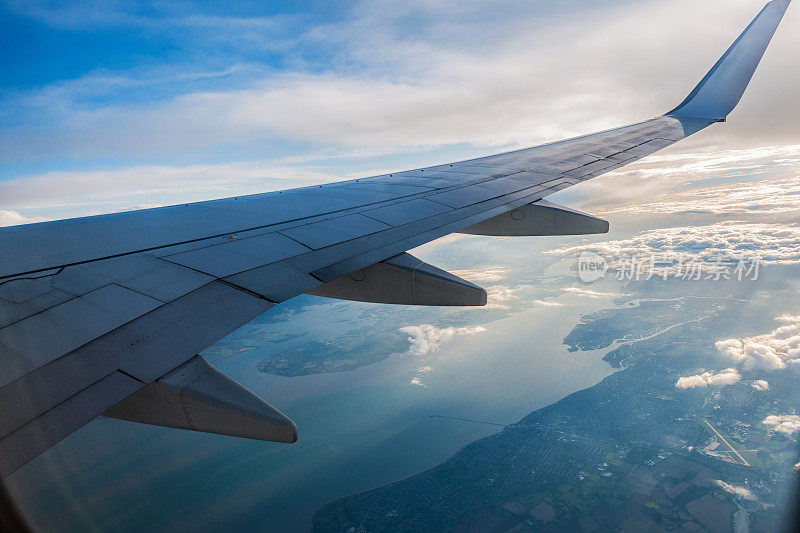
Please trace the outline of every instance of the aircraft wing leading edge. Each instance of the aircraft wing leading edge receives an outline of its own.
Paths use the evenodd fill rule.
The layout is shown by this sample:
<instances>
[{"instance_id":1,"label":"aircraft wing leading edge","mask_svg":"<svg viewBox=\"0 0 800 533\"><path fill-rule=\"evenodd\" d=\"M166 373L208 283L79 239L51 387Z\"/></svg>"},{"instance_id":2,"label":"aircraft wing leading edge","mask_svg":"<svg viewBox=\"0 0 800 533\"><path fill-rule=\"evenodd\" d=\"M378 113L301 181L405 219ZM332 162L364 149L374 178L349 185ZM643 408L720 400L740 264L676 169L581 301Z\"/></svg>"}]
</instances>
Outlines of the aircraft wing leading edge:
<instances>
[{"instance_id":1,"label":"aircraft wing leading edge","mask_svg":"<svg viewBox=\"0 0 800 533\"><path fill-rule=\"evenodd\" d=\"M2 228L0 234L0 372L0 475L4 478L83 425L102 414L152 424L282 442L295 442L298 430L288 417L213 368L196 354L280 302L304 293L364 301L426 305L484 305L486 293L479 287L404 253L410 249L453 232L493 235L556 235L607 232L607 222L542 200L548 195L641 159L725 118L739 101L790 1L774 0L765 7L683 103L665 115L636 124L537 147L448 164L325 185L162 208Z\"/></svg>"}]
</instances>

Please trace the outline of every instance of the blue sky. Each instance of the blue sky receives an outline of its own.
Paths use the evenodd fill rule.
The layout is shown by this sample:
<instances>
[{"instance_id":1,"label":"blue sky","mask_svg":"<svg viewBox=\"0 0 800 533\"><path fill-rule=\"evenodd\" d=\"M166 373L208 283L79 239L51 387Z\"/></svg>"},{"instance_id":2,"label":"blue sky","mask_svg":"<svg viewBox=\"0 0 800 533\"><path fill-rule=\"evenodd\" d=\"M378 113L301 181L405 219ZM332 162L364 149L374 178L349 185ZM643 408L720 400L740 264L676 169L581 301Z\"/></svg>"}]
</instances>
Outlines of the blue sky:
<instances>
[{"instance_id":1,"label":"blue sky","mask_svg":"<svg viewBox=\"0 0 800 533\"><path fill-rule=\"evenodd\" d=\"M318 51L293 46L300 35L317 25L336 22L347 16L348 2L239 2L222 6L216 2L34 2L4 2L0 7L0 46L4 52L0 59L4 73L4 89L14 92L23 92L57 82L89 76L108 76L121 75L144 81L150 71L197 72L198 81L180 86L158 87L156 91L130 91L134 101L153 100L184 91L213 86L202 81L202 73L212 77L225 77L224 73L235 74L237 69L245 66L255 69L285 69L302 62L309 66L321 59Z\"/></svg>"},{"instance_id":2,"label":"blue sky","mask_svg":"<svg viewBox=\"0 0 800 533\"><path fill-rule=\"evenodd\" d=\"M0 87L0 211L8 213L3 224L96 213L269 190L418 166L530 145L647 118L675 106L760 8L761 0L673 0L484 2L374 0L346 2L238 2L231 6L216 2L0 2L0 59L4 73ZM728 147L787 144L795 132L793 89L800 80L792 54L800 35L791 10L734 123L692 142Z\"/></svg>"}]
</instances>

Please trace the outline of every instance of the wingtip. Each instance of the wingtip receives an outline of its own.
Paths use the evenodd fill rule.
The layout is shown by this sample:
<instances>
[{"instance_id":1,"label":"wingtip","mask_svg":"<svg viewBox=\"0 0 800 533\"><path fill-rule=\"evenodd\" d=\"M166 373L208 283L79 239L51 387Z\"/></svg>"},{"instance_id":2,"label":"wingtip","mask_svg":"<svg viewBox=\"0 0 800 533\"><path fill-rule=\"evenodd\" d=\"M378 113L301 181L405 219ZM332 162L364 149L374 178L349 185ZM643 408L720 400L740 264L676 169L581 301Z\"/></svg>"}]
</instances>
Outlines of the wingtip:
<instances>
[{"instance_id":1,"label":"wingtip","mask_svg":"<svg viewBox=\"0 0 800 533\"><path fill-rule=\"evenodd\" d=\"M712 120L722 120L733 110L740 100L792 0L771 0L763 8L689 95L679 106L665 114L677 118L700 118Z\"/></svg>"},{"instance_id":2,"label":"wingtip","mask_svg":"<svg viewBox=\"0 0 800 533\"><path fill-rule=\"evenodd\" d=\"M768 6L772 5L783 6L784 10L788 8L788 7L791 3L792 0L771 0L765 5Z\"/></svg>"}]
</instances>

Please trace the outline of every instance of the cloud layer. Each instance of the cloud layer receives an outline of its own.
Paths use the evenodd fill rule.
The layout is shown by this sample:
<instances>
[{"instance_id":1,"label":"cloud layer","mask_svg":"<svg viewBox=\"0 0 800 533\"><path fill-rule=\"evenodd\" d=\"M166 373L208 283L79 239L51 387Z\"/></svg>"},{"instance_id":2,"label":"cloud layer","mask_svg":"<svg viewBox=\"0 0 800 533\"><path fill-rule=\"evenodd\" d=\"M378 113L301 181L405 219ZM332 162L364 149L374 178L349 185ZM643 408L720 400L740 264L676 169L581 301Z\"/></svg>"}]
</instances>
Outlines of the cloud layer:
<instances>
[{"instance_id":1,"label":"cloud layer","mask_svg":"<svg viewBox=\"0 0 800 533\"><path fill-rule=\"evenodd\" d=\"M677 104L761 6L753 0L603 2L583 0L477 3L380 0L348 3L331 21L308 15L256 16L194 13L190 4L146 14L117 4L93 4L66 10L27 1L10 4L19 15L60 30L144 35L166 39L181 50L172 63L159 54L128 69L102 68L26 90L0 91L0 163L4 168L0 181L16 181L0 194L6 210L37 209L28 215L55 218L49 209L67 204L81 214L124 209L144 204L165 204L194 199L195 189L206 189L206 197L238 195L257 190L251 178L242 178L242 166L264 177L302 182L308 172L320 178L394 170L536 144L650 117ZM704 132L700 144L790 143L800 118L793 91L800 77L792 54L800 40L797 18L787 17L732 123ZM346 167L329 161L312 169L281 169L284 156L305 159L319 152L380 157L368 161L352 159Z\"/></svg>"},{"instance_id":2,"label":"cloud layer","mask_svg":"<svg viewBox=\"0 0 800 533\"><path fill-rule=\"evenodd\" d=\"M701 226L689 226L655 229L643 232L629 239L615 240L555 249L543 253L552 255L577 257L584 253L590 252L598 255L607 262L611 270L630 273L638 267L644 275L650 272L655 276L682 277L698 275L703 277L726 273L730 276L737 276L734 270L738 265L742 269L741 276L753 279L761 265L800 263L800 226L785 224L753 223L733 221ZM697 272L688 272L691 267Z\"/></svg>"},{"instance_id":3,"label":"cloud layer","mask_svg":"<svg viewBox=\"0 0 800 533\"><path fill-rule=\"evenodd\" d=\"M616 210L628 213L661 214L669 214L693 212L700 213L740 215L776 215L800 211L800 184L795 177L740 184L734 183L720 186L696 188L669 194L665 200L654 202L636 202ZM797 168L800 175L800 162L797 162Z\"/></svg>"},{"instance_id":4,"label":"cloud layer","mask_svg":"<svg viewBox=\"0 0 800 533\"><path fill-rule=\"evenodd\" d=\"M734 150L719 150L705 145L699 152L679 144L674 149L657 153L614 172L602 179L589 181L578 188L562 194L571 196L570 205L591 203L593 211L607 214L618 213L651 215L655 214L700 213L746 215L772 215L796 212L799 208L797 176L800 172L800 145L746 147ZM759 181L742 183L742 178L756 176Z\"/></svg>"}]
</instances>

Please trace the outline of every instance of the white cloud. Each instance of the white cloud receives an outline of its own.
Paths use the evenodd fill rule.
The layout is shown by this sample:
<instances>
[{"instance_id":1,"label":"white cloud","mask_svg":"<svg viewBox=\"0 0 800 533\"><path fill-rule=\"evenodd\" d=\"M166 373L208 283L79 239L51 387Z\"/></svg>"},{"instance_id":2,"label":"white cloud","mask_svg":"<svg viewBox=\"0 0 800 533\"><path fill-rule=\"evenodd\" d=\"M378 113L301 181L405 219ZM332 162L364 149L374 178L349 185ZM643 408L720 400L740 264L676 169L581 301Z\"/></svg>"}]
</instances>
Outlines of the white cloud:
<instances>
[{"instance_id":1,"label":"white cloud","mask_svg":"<svg viewBox=\"0 0 800 533\"><path fill-rule=\"evenodd\" d=\"M411 344L407 353L422 356L438 350L442 344L451 340L457 336L470 336L487 331L485 327L480 326L464 327L453 327L439 328L429 324L423 324L414 326L406 326L399 329L410 336L408 339Z\"/></svg>"},{"instance_id":2,"label":"white cloud","mask_svg":"<svg viewBox=\"0 0 800 533\"><path fill-rule=\"evenodd\" d=\"M568 287L563 289L563 291L572 294L594 298L604 298L617 296L617 293L603 292L590 290L577 287Z\"/></svg>"},{"instance_id":3,"label":"white cloud","mask_svg":"<svg viewBox=\"0 0 800 533\"><path fill-rule=\"evenodd\" d=\"M717 373L710 371L697 375L681 377L676 381L676 387L683 389L713 386L725 386L732 385L740 381L741 377L738 371L734 368L729 368Z\"/></svg>"},{"instance_id":4,"label":"white cloud","mask_svg":"<svg viewBox=\"0 0 800 533\"><path fill-rule=\"evenodd\" d=\"M516 298L515 293L519 290L515 288L511 288L507 286L498 285L496 286L492 286L486 287L488 301L496 303L503 302Z\"/></svg>"},{"instance_id":5,"label":"white cloud","mask_svg":"<svg viewBox=\"0 0 800 533\"><path fill-rule=\"evenodd\" d=\"M775 431L781 433L788 435L792 435L800 431L800 416L796 415L768 415L763 422L763 423Z\"/></svg>"},{"instance_id":6,"label":"white cloud","mask_svg":"<svg viewBox=\"0 0 800 533\"><path fill-rule=\"evenodd\" d=\"M738 486L727 483L721 480L716 480L715 484L724 490L734 495L740 496L745 499L752 501L756 500L755 496L750 489L742 486Z\"/></svg>"},{"instance_id":7,"label":"white cloud","mask_svg":"<svg viewBox=\"0 0 800 533\"><path fill-rule=\"evenodd\" d=\"M752 0L647 1L615 5L599 2L508 2L487 4L443 2L357 2L340 22L321 24L286 38L282 19L194 16L155 18L133 16L118 9L88 9L104 24L160 31L180 30L206 42L230 41L240 47L280 48L288 70L277 72L262 66L232 83L227 70L202 65L155 65L132 72L95 73L20 96L4 107L19 114L18 120L3 120L0 158L41 162L44 157L80 161L117 161L126 166L142 160L164 163L199 159L222 161L258 159L268 143L300 141L288 153L306 154L323 146L339 150L393 153L472 142L463 155L478 155L504 147L520 147L650 117L678 103L754 14ZM795 139L799 112L792 94L800 75L793 66L799 35L797 17L787 17L733 121L703 134L702 144L741 138ZM164 95L152 88L161 83L151 70L176 70L172 77L204 81ZM54 24L69 26L88 19L69 10L29 9ZM56 202L79 202L97 183L79 182L80 187L65 186L53 192ZM19 195L30 198L43 191L33 179ZM321 65L304 50L328 50ZM147 98L127 100L131 86L136 86ZM153 186L147 175L141 175L143 191ZM223 181L236 179L223 171L216 176ZM162 192L148 202L165 203ZM93 102L86 94L104 96Z\"/></svg>"},{"instance_id":8,"label":"white cloud","mask_svg":"<svg viewBox=\"0 0 800 533\"><path fill-rule=\"evenodd\" d=\"M800 324L800 316L783 315L776 319L783 325L768 333L741 339L729 339L717 342L715 347L721 352L742 363L746 369L758 369L776 370L791 367L800 368Z\"/></svg>"},{"instance_id":9,"label":"white cloud","mask_svg":"<svg viewBox=\"0 0 800 533\"><path fill-rule=\"evenodd\" d=\"M451 273L455 275L476 283L487 283L500 281L506 278L509 271L508 267L500 266L488 266L488 267L458 270L452 270Z\"/></svg>"},{"instance_id":10,"label":"white cloud","mask_svg":"<svg viewBox=\"0 0 800 533\"><path fill-rule=\"evenodd\" d=\"M552 301L548 301L536 299L531 302L532 303L543 306L548 307L559 307L563 306L563 304L556 302Z\"/></svg>"},{"instance_id":11,"label":"white cloud","mask_svg":"<svg viewBox=\"0 0 800 533\"><path fill-rule=\"evenodd\" d=\"M545 17L547 3L487 5L448 2L360 2L343 22L312 28L298 39L308 46L330 50L337 55L339 70L316 68L274 73L238 90L197 92L175 98L154 109L117 108L97 113L70 108L81 125L122 125L107 130L110 140L97 139L108 149L118 146L120 131L136 145L166 142L168 150L188 137L193 144L246 141L272 133L307 140L366 145L394 143L433 144L467 141L483 143L526 142L662 112L679 101L755 13L750 0L705 2L702 6L688 0L665 3L654 1L616 5L579 3L581 9L565 9ZM759 74L773 83L772 100L761 105L775 105L775 93L790 99L793 78L789 54L797 40L788 26L783 28ZM232 34L242 34L242 21L225 20ZM249 24L257 27L264 22L254 18ZM72 142L89 143L88 135ZM688 8L693 14L690 20L683 15ZM193 20L207 23L213 16ZM748 92L749 100L762 103ZM164 125L163 116L172 118Z\"/></svg>"},{"instance_id":12,"label":"white cloud","mask_svg":"<svg viewBox=\"0 0 800 533\"><path fill-rule=\"evenodd\" d=\"M752 384L753 389L757 390L758 391L765 391L769 389L769 383L765 380L754 380Z\"/></svg>"},{"instance_id":13,"label":"white cloud","mask_svg":"<svg viewBox=\"0 0 800 533\"><path fill-rule=\"evenodd\" d=\"M410 384L414 385L419 387L426 388L426 386L424 382L418 377L414 377L410 380Z\"/></svg>"},{"instance_id":14,"label":"white cloud","mask_svg":"<svg viewBox=\"0 0 800 533\"><path fill-rule=\"evenodd\" d=\"M675 152L675 149L657 153L614 172L601 180L593 180L564 194L571 196L570 205L591 204L591 211L609 214L618 212L651 216L655 214L696 213L755 215L792 213L800 209L799 186L795 177L800 170L800 145L791 144L784 146L765 146L730 150L720 150L704 145L701 152ZM740 183L742 176L752 176L758 178L756 182ZM717 182L712 186L702 186L703 182Z\"/></svg>"},{"instance_id":15,"label":"white cloud","mask_svg":"<svg viewBox=\"0 0 800 533\"><path fill-rule=\"evenodd\" d=\"M144 203L171 204L197 200L247 194L334 181L340 179L332 175L294 167L289 161L254 161L229 164L178 166L155 165L103 170L50 172L0 182L0 197L5 205L29 209L46 209L76 203L73 195L80 194L80 202L84 210L102 212L138 207Z\"/></svg>"},{"instance_id":16,"label":"white cloud","mask_svg":"<svg viewBox=\"0 0 800 533\"><path fill-rule=\"evenodd\" d=\"M637 201L611 211L630 213L657 214L661 213L666 214L696 212L719 214L750 215L775 215L800 211L800 184L794 177L748 183L729 183L719 186L696 188L667 194L665 199L654 202L643 202ZM800 158L793 162L793 174L800 170ZM800 146L784 147L790 148L800 156ZM759 169L738 168L739 171L751 170L756 173Z\"/></svg>"},{"instance_id":17,"label":"white cloud","mask_svg":"<svg viewBox=\"0 0 800 533\"><path fill-rule=\"evenodd\" d=\"M421 373L428 373L432 371L434 369L430 366L426 365L416 369L416 372Z\"/></svg>"},{"instance_id":18,"label":"white cloud","mask_svg":"<svg viewBox=\"0 0 800 533\"><path fill-rule=\"evenodd\" d=\"M4 210L0 210L0 226L10 226L28 223L29 221L26 217L15 211Z\"/></svg>"}]
</instances>

